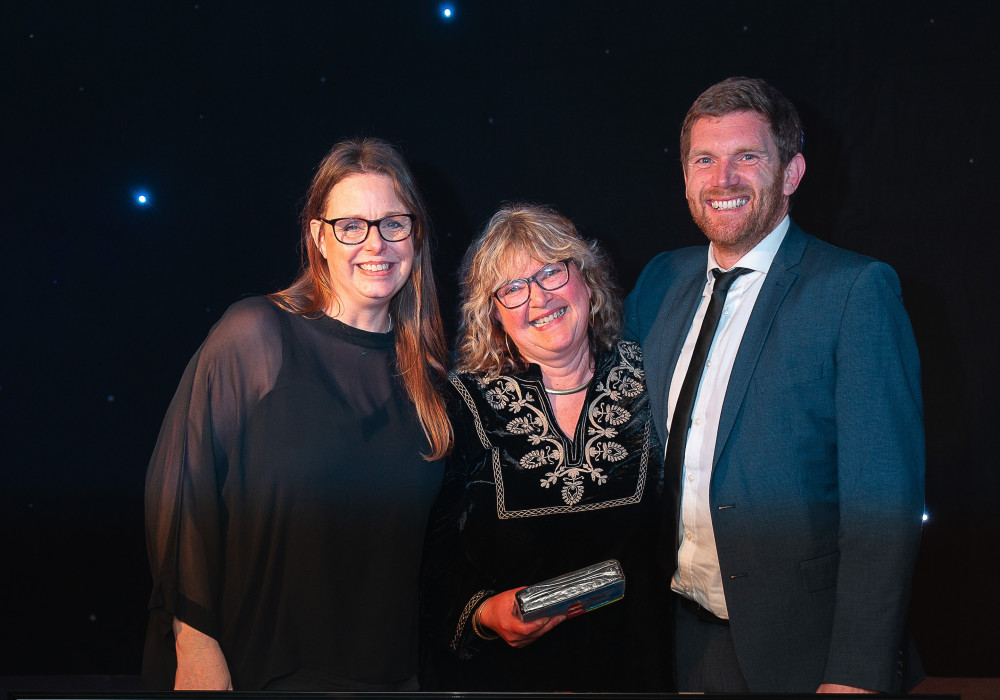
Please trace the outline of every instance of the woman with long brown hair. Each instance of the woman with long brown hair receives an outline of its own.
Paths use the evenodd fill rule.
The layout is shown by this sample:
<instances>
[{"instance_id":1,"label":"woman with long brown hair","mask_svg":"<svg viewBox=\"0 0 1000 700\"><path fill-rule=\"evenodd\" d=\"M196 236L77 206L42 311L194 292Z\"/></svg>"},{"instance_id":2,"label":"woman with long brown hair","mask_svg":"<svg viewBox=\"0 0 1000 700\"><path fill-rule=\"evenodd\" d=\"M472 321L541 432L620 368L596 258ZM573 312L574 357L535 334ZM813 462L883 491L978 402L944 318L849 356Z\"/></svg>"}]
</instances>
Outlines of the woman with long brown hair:
<instances>
[{"instance_id":1,"label":"woman with long brown hair","mask_svg":"<svg viewBox=\"0 0 1000 700\"><path fill-rule=\"evenodd\" d=\"M366 138L338 143L318 166L302 214L303 270L290 287L272 295L241 300L228 310L191 361L166 416L146 477L147 540L154 582L144 673L150 686L181 689L416 690L418 582L424 527L442 477L442 459L451 448L452 434L439 387L445 378L447 355L430 261L429 218L406 163L392 145Z\"/></svg>"}]
</instances>

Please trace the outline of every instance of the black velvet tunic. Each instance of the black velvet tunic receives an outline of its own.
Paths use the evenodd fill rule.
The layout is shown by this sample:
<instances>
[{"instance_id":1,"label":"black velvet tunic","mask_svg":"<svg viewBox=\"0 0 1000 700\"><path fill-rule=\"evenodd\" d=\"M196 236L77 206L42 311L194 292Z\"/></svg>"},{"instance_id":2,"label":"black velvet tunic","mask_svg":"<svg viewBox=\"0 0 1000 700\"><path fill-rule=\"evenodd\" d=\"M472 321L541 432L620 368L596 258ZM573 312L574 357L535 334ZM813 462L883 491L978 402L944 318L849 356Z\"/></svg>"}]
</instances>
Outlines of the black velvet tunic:
<instances>
[{"instance_id":1,"label":"black velvet tunic","mask_svg":"<svg viewBox=\"0 0 1000 700\"><path fill-rule=\"evenodd\" d=\"M308 319L282 310L263 297L240 301L226 312L190 363L168 411L147 474L146 501L147 540L153 576L152 613L144 670L149 686L170 688L175 661L169 621L172 615L220 641L236 689L257 690L273 679L295 672L333 679L335 689L354 684L361 689L399 682L416 674L419 570L427 515L440 486L443 463L422 460L429 447L396 370L393 334L367 333L326 317Z\"/></svg>"},{"instance_id":2,"label":"black velvet tunic","mask_svg":"<svg viewBox=\"0 0 1000 700\"><path fill-rule=\"evenodd\" d=\"M560 431L543 388L539 367L532 365L524 374L482 383L470 375L452 375L456 448L446 467L445 484L431 517L423 583L423 623L430 639L423 685L427 689L505 691L665 691L670 689L669 621L666 608L668 585L657 572L657 556L669 549L656 541L663 487L662 450L652 426L639 346L625 342L598 358L595 377L587 391L584 409L572 440ZM528 585L607 559L618 559L627 578L624 600L569 619L527 647L514 649L501 640L483 641L472 632L470 617L480 601L495 593Z\"/></svg>"}]
</instances>

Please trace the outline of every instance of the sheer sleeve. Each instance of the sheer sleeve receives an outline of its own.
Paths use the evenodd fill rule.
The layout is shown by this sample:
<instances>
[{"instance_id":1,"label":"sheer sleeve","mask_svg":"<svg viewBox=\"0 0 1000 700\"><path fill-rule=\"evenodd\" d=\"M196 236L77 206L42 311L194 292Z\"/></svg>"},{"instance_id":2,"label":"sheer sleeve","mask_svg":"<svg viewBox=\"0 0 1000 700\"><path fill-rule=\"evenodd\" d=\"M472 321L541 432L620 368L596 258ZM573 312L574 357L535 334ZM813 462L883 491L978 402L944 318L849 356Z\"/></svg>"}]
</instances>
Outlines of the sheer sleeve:
<instances>
[{"instance_id":1,"label":"sheer sleeve","mask_svg":"<svg viewBox=\"0 0 1000 700\"><path fill-rule=\"evenodd\" d=\"M449 408L455 432L455 446L446 464L444 482L429 523L422 584L423 627L439 646L447 647L461 658L472 658L482 641L472 632L470 619L480 603L496 593L494 576L473 564L466 551L470 541L466 528L470 514L474 508L490 508L491 504L473 494L482 469L489 470L491 446L478 420L473 401L462 381L453 374L449 376L453 390L449 396ZM486 481L492 481L492 476L485 476Z\"/></svg>"},{"instance_id":2,"label":"sheer sleeve","mask_svg":"<svg viewBox=\"0 0 1000 700\"><path fill-rule=\"evenodd\" d=\"M223 545L227 514L221 496L225 482L241 465L241 442L248 415L260 399L272 389L282 361L281 311L265 298L252 298L234 304L211 330L205 342L190 361L164 419L147 472L145 491L146 538L153 582L150 604L154 623L169 629L171 616L218 640L220 632L218 601L222 581Z\"/></svg>"}]
</instances>

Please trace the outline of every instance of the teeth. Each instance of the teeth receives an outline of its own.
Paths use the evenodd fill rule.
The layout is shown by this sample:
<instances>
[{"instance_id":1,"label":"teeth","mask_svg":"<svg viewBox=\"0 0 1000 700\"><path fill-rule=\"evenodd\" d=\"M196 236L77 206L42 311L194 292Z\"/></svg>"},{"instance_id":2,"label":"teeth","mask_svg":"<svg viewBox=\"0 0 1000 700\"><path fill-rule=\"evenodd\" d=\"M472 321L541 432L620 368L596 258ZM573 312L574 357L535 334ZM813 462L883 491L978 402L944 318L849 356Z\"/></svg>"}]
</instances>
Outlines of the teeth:
<instances>
[{"instance_id":1,"label":"teeth","mask_svg":"<svg viewBox=\"0 0 1000 700\"><path fill-rule=\"evenodd\" d=\"M539 327L555 320L563 316L566 311L566 307L564 307L544 317L531 322L532 326Z\"/></svg>"},{"instance_id":2,"label":"teeth","mask_svg":"<svg viewBox=\"0 0 1000 700\"><path fill-rule=\"evenodd\" d=\"M390 264L388 263L370 264L372 263L363 263L358 266L362 269L368 271L386 271L390 268Z\"/></svg>"},{"instance_id":3,"label":"teeth","mask_svg":"<svg viewBox=\"0 0 1000 700\"><path fill-rule=\"evenodd\" d=\"M712 200L710 204L714 210L731 210L742 206L749 202L749 198L745 197L741 197L736 199L722 201Z\"/></svg>"}]
</instances>

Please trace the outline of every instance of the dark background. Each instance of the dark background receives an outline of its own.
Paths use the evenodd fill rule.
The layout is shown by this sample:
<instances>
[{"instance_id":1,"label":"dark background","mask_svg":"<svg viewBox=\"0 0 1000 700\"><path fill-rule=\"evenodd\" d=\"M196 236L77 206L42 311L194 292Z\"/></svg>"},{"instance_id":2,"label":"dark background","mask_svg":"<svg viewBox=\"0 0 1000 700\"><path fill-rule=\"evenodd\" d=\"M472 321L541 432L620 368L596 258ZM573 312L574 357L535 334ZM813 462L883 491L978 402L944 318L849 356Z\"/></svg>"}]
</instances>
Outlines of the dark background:
<instances>
[{"instance_id":1,"label":"dark background","mask_svg":"<svg viewBox=\"0 0 1000 700\"><path fill-rule=\"evenodd\" d=\"M5 626L0 675L138 673L149 583L142 522L143 474L164 412L186 362L227 305L245 294L270 292L289 282L298 266L296 210L316 164L335 141L354 135L378 135L401 145L427 195L437 229L436 265L449 324L454 314L455 267L468 242L502 200L525 199L552 204L609 247L626 289L658 250L703 242L687 213L677 149L679 125L691 101L710 84L731 75L763 76L799 105L806 127L807 174L794 203L794 218L824 240L886 260L898 270L922 354L927 426L927 521L914 586L912 626L931 675L1000 675L998 573L997 366L997 139L997 38L980 2L692 2L459 0L449 21L434 1L300 2L52 2L5 0L0 5L0 271L4 283L0 374L0 619ZM139 190L151 198L144 208L134 202Z\"/></svg>"}]
</instances>

